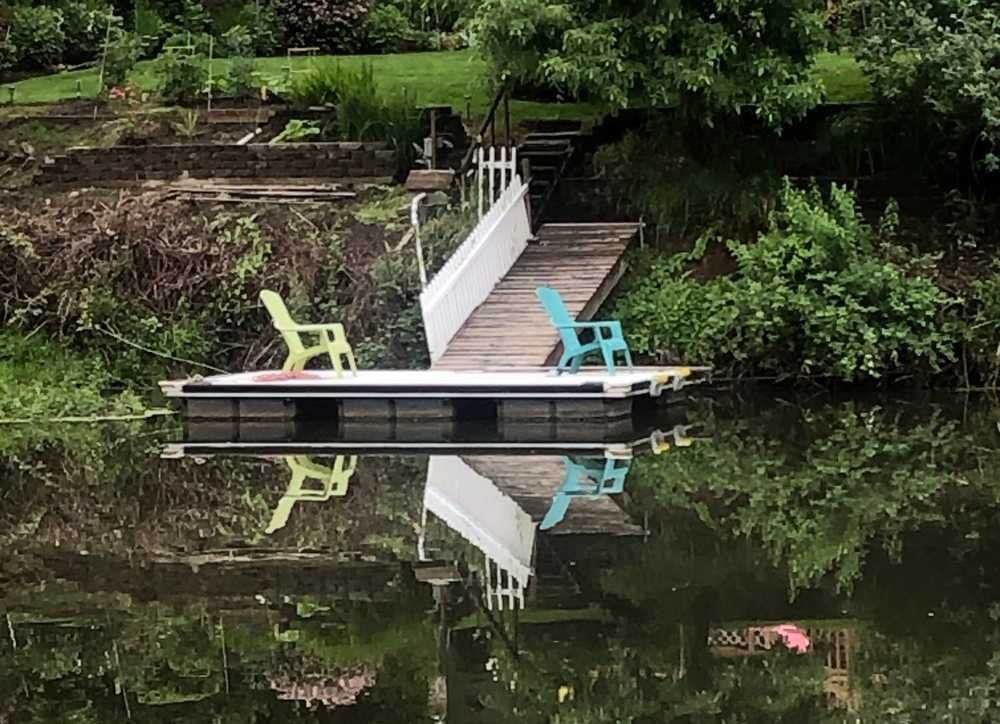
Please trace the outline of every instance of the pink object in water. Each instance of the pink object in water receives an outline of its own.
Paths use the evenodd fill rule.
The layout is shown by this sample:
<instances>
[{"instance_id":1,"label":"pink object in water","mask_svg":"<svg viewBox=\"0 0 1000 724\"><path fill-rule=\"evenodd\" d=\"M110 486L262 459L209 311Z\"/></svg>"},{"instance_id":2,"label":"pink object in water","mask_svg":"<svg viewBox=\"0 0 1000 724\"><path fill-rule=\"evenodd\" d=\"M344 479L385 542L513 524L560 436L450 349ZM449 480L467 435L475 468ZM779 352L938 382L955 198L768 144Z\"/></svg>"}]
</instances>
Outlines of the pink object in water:
<instances>
[{"instance_id":1,"label":"pink object in water","mask_svg":"<svg viewBox=\"0 0 1000 724\"><path fill-rule=\"evenodd\" d=\"M802 629L792 624L782 624L776 626L768 627L767 631L772 631L780 636L785 647L800 654L806 653L810 650L811 642L806 632Z\"/></svg>"},{"instance_id":2,"label":"pink object in water","mask_svg":"<svg viewBox=\"0 0 1000 724\"><path fill-rule=\"evenodd\" d=\"M253 377L253 382L275 382L301 380L313 380L322 379L321 375L305 371L282 371L280 372L272 372L260 374Z\"/></svg>"}]
</instances>

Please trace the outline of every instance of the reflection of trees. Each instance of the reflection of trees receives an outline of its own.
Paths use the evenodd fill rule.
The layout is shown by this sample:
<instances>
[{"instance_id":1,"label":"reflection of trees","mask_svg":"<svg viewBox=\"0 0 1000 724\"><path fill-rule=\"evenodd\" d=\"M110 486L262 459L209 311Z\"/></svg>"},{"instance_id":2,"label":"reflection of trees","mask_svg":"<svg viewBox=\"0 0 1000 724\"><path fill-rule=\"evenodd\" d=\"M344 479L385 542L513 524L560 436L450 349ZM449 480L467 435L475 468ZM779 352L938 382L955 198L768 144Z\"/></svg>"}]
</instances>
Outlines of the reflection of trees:
<instances>
[{"instance_id":1,"label":"reflection of trees","mask_svg":"<svg viewBox=\"0 0 1000 724\"><path fill-rule=\"evenodd\" d=\"M721 721L744 722L835 722L836 715L827 709L823 689L823 659L811 656L799 656L783 651L754 659L704 659L704 670L695 678L690 669L691 661L684 662L682 650L691 656L691 626L676 622L662 628L658 637L639 639L624 620L611 630L592 624L570 623L523 629L523 654L517 662L511 659L503 647L493 647L491 668L499 679L480 698L492 712L514 711L527 722L591 723L648 721L707 724Z\"/></svg>"},{"instance_id":2,"label":"reflection of trees","mask_svg":"<svg viewBox=\"0 0 1000 724\"><path fill-rule=\"evenodd\" d=\"M420 721L426 709L428 684L436 663L433 630L405 596L394 604L355 605L307 603L294 612L286 607L245 608L239 600L194 600L184 605L143 604L66 591L60 595L56 586L51 611L41 597L29 613L11 614L12 636L0 638L0 698L9 704L12 721L124 721L127 709L136 721L176 721L215 720L250 722L269 719L297 705L278 697L343 679L354 696L330 696L329 706L354 704L360 721ZM73 614L72 610L94 610L96 605L108 606L104 614ZM0 598L0 606L9 610L24 604ZM412 719L393 719L400 712L409 713Z\"/></svg>"},{"instance_id":3,"label":"reflection of trees","mask_svg":"<svg viewBox=\"0 0 1000 724\"><path fill-rule=\"evenodd\" d=\"M859 578L867 544L874 539L890 550L897 550L902 532L942 520L956 493L992 502L998 493L992 475L1000 462L985 416L979 434L987 437L984 444L977 444L975 430L961 429L957 421L940 414L893 413L881 408L851 404L818 409L772 408L751 417L716 421L714 440L677 454L638 460L630 477L630 489L655 510L674 508L696 511L705 523L727 534L752 536L763 544L775 562L788 568L793 587L813 584L829 572L843 588Z\"/></svg>"},{"instance_id":4,"label":"reflection of trees","mask_svg":"<svg viewBox=\"0 0 1000 724\"><path fill-rule=\"evenodd\" d=\"M55 440L0 460L0 478L5 482L5 501L0 510L0 576L10 551L26 552L58 547L65 552L84 548L91 553L109 553L131 559L149 557L160 559L217 552L224 561L230 549L264 545L269 550L306 550L348 553L390 559L413 548L420 516L424 459L367 458L360 464L350 491L336 506L299 506L292 523L271 537L264 535L273 510L288 486L288 467L279 461L249 459L159 460L151 439L130 428L131 437L117 439L111 428L95 444L78 448Z\"/></svg>"}]
</instances>

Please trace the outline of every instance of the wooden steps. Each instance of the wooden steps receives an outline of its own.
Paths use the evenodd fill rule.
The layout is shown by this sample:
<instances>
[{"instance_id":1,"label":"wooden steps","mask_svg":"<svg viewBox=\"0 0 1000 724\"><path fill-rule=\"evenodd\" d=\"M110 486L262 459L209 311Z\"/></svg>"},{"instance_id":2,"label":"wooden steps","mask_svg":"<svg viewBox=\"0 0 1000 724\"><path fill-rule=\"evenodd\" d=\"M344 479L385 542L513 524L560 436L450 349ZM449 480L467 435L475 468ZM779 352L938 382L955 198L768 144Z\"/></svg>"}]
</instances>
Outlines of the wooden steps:
<instances>
[{"instance_id":1,"label":"wooden steps","mask_svg":"<svg viewBox=\"0 0 1000 724\"><path fill-rule=\"evenodd\" d=\"M550 286L561 293L571 314L582 320L590 319L608 296L623 272L623 255L638 231L638 224L548 224L539 229L535 243L530 244L505 277L499 282L485 302L478 307L451 341L445 354L432 366L436 369L478 369L507 366L545 366L558 358L558 336L534 291L540 286Z\"/></svg>"}]
</instances>

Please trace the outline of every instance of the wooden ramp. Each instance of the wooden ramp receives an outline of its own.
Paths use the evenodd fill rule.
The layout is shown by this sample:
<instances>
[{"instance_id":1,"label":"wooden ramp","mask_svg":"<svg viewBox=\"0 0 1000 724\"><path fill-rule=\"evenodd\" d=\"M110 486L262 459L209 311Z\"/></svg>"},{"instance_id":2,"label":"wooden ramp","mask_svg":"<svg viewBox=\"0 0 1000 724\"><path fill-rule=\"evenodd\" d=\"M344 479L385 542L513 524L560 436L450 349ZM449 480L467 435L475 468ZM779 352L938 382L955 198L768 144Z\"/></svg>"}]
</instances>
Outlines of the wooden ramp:
<instances>
[{"instance_id":1,"label":"wooden ramp","mask_svg":"<svg viewBox=\"0 0 1000 724\"><path fill-rule=\"evenodd\" d=\"M467 456L462 459L480 475L494 482L497 488L511 498L536 522L541 521L549 509L553 497L561 488L566 470L559 456L535 456L527 459L517 456L499 455L495 456ZM643 536L643 528L635 524L610 496L605 496L595 499L581 496L572 502L562 523L550 530L548 534L596 534L616 536Z\"/></svg>"},{"instance_id":2,"label":"wooden ramp","mask_svg":"<svg viewBox=\"0 0 1000 724\"><path fill-rule=\"evenodd\" d=\"M630 243L638 234L639 225L634 223L600 223L596 224L547 224L539 230L536 241L530 244L484 302L472 314L450 342L444 355L432 367L436 369L487 369L493 367L536 367L554 363L558 358L558 336L534 292L538 286L549 286L559 290L571 314L581 321L592 318L624 273L623 255Z\"/></svg>"}]
</instances>

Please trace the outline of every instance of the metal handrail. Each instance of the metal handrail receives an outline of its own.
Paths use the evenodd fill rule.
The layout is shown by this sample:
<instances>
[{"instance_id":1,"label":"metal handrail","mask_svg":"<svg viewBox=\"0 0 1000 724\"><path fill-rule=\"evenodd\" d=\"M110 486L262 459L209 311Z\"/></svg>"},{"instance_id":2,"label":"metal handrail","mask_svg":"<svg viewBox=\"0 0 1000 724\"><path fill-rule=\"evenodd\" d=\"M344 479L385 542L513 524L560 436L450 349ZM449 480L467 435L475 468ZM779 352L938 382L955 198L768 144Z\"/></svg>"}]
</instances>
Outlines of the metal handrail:
<instances>
[{"instance_id":1,"label":"metal handrail","mask_svg":"<svg viewBox=\"0 0 1000 724\"><path fill-rule=\"evenodd\" d=\"M506 139L507 145L510 145L509 95L507 79L504 79L478 133L463 158L459 170L459 176L463 178L473 164L477 150L482 146L487 131L491 126L495 126L495 117L501 103L505 105Z\"/></svg>"}]
</instances>

